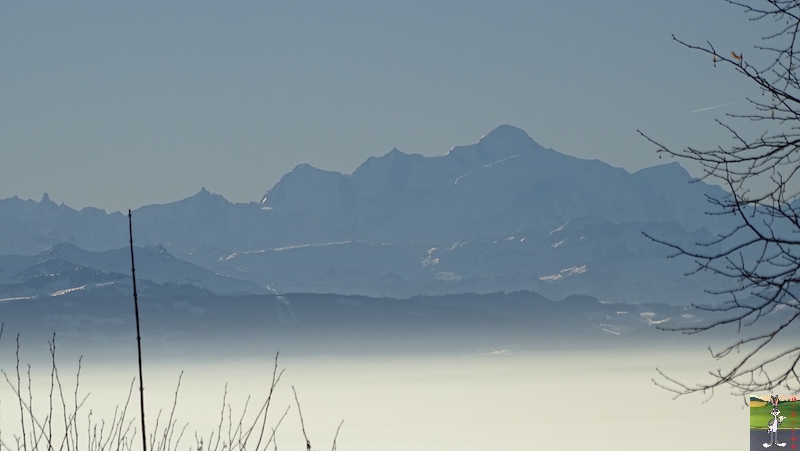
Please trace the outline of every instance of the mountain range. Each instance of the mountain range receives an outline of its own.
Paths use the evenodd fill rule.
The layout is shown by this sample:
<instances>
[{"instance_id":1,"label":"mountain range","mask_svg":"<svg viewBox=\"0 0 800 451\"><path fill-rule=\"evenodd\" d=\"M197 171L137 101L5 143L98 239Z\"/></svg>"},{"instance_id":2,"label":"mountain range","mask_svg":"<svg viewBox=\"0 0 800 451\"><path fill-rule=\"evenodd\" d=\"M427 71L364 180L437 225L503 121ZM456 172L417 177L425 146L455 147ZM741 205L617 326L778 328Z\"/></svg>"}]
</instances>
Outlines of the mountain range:
<instances>
[{"instance_id":1,"label":"mountain range","mask_svg":"<svg viewBox=\"0 0 800 451\"><path fill-rule=\"evenodd\" d=\"M687 277L692 261L667 258L671 250L647 238L643 232L677 244L701 242L730 227L723 217L707 215L707 197L725 197L723 189L695 180L676 162L631 173L599 161L574 158L541 146L520 129L503 124L472 145L455 147L442 156L430 157L393 150L382 156L370 158L349 175L298 164L256 202L235 204L204 189L192 197L166 204L144 206L132 212L138 275L152 292L187 290L218 295L280 293L323 293L402 298L424 295L534 291L554 300L583 294L608 302L660 302L677 305L714 300L704 290L719 288L728 282L703 273ZM93 208L75 209L53 203L46 194L39 202L14 197L0 200L0 299L27 298L114 286L127 290L129 267L127 217Z\"/></svg>"}]
</instances>

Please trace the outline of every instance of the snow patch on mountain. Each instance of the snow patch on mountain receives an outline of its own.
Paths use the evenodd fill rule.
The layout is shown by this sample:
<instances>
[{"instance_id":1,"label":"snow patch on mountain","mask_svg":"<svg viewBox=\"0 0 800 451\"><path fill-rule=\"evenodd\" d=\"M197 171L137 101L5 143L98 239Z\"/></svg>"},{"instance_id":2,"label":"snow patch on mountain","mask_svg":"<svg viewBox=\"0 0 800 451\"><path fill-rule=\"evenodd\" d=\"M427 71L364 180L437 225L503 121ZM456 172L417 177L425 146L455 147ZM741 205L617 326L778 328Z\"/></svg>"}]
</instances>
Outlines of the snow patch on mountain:
<instances>
[{"instance_id":1,"label":"snow patch on mountain","mask_svg":"<svg viewBox=\"0 0 800 451\"><path fill-rule=\"evenodd\" d=\"M50 294L50 296L54 297L56 296L60 296L77 291L81 291L85 290L86 286L87 285L82 285L82 286L71 288L60 290L57 291Z\"/></svg>"},{"instance_id":2,"label":"snow patch on mountain","mask_svg":"<svg viewBox=\"0 0 800 451\"><path fill-rule=\"evenodd\" d=\"M554 229L549 232L551 235L562 231L564 228L569 222L569 220L558 227Z\"/></svg>"},{"instance_id":3,"label":"snow patch on mountain","mask_svg":"<svg viewBox=\"0 0 800 451\"><path fill-rule=\"evenodd\" d=\"M450 271L445 271L437 273L438 278L443 281L450 282L457 282L462 279L462 277Z\"/></svg>"},{"instance_id":4,"label":"snow patch on mountain","mask_svg":"<svg viewBox=\"0 0 800 451\"><path fill-rule=\"evenodd\" d=\"M436 266L439 262L439 257L433 257L432 253L438 250L437 246L427 250L427 256L421 260L421 265L424 267Z\"/></svg>"},{"instance_id":5,"label":"snow patch on mountain","mask_svg":"<svg viewBox=\"0 0 800 451\"><path fill-rule=\"evenodd\" d=\"M585 273L587 270L587 265L580 266L574 266L560 270L559 272L551 275L545 276L538 278L543 281L550 282L559 282L568 277L576 275Z\"/></svg>"},{"instance_id":6,"label":"snow patch on mountain","mask_svg":"<svg viewBox=\"0 0 800 451\"><path fill-rule=\"evenodd\" d=\"M482 166L479 168L475 168L459 176L454 180L453 185L458 184L460 180L473 172L482 168L485 169L519 156L519 154L515 154L517 155L512 155Z\"/></svg>"}]
</instances>

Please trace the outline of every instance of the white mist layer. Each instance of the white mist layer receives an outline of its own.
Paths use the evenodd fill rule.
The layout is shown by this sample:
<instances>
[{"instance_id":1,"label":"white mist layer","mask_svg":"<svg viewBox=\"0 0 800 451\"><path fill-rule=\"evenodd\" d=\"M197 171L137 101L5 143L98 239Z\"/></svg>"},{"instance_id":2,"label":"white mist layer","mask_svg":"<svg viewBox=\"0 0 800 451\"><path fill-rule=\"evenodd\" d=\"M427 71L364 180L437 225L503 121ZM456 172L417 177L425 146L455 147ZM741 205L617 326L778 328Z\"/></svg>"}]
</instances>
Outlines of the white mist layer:
<instances>
[{"instance_id":1,"label":"white mist layer","mask_svg":"<svg viewBox=\"0 0 800 451\"><path fill-rule=\"evenodd\" d=\"M280 356L279 367L286 368L274 397L267 426L267 435L287 407L290 411L277 433L278 449L303 449L304 441L291 387L297 390L308 435L314 449L330 449L338 425L344 419L337 441L337 449L353 451L532 449L613 449L617 450L742 449L748 438L748 414L741 399L720 392L705 404L699 395L672 400L672 395L652 384L656 365L685 380L698 379L712 362L701 353L688 357L672 351L617 350L606 353L589 352L513 354L502 352L474 355L426 356L312 357ZM217 360L199 363L184 361L145 363L145 390L149 433L154 432L159 409L163 409L158 424L162 431L169 415L179 374L184 369L175 415L178 432L188 422L179 450L195 444L195 431L206 440L218 431L225 387L233 415L223 415L222 436L226 439L230 423L235 429L248 395L252 395L246 418L250 418L266 398L274 356L265 355L262 360ZM82 423L78 440L87 440L86 418L91 408L93 423L110 422L116 405L123 405L136 370L135 365L114 367L84 359L79 392L91 394L77 415ZM11 388L2 387L0 410L3 441L10 445L20 428L19 408ZM34 403L40 420L48 415L50 368L32 368ZM76 362L65 362L58 367L68 407L73 405ZM138 430L138 382L133 391L127 417ZM16 383L13 364L3 361L7 375ZM26 368L22 365L22 388L26 388ZM56 414L62 410L61 401L56 397Z\"/></svg>"}]
</instances>

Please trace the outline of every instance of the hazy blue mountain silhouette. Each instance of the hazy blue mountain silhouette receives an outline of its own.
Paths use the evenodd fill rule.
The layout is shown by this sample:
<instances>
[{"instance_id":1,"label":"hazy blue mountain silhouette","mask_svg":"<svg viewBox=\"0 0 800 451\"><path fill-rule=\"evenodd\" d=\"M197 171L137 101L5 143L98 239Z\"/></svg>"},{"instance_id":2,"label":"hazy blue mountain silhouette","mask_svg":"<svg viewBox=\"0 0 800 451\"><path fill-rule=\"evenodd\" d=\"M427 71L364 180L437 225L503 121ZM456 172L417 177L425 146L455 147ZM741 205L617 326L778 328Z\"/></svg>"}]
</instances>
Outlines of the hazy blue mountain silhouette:
<instances>
[{"instance_id":1,"label":"hazy blue mountain silhouette","mask_svg":"<svg viewBox=\"0 0 800 451\"><path fill-rule=\"evenodd\" d=\"M267 191L260 202L232 203L204 189L194 196L168 204L145 206L134 211L135 240L139 246L161 246L172 255L231 278L249 280L279 292L307 292L406 297L421 294L534 290L556 300L575 293L612 301L657 301L678 304L706 298L702 290L724 284L706 275L685 279L690 262L667 258L668 250L641 235L645 230L678 243L697 242L726 227L722 217L708 216L706 196L721 198L725 193L720 188L697 182L677 163L649 168L632 174L599 161L570 157L540 146L521 129L503 124L472 145L455 147L437 158L406 154L395 149L380 157L371 157L349 175L300 164ZM33 255L65 242L93 252L120 249L127 245L127 217L90 208L77 211L52 203L46 195L39 203L12 198L0 201L0 254ZM94 269L114 273L110 267Z\"/></svg>"},{"instance_id":2,"label":"hazy blue mountain silhouette","mask_svg":"<svg viewBox=\"0 0 800 451\"><path fill-rule=\"evenodd\" d=\"M85 293L98 291L132 294L131 265L129 248L95 252L84 250L72 244L61 243L33 256L0 256L0 300L6 299L62 296L72 292ZM141 284L143 294L158 295L167 292L199 293L225 295L266 293L265 289L251 281L235 279L217 274L191 263L176 258L161 246L136 247L137 275L137 285Z\"/></svg>"},{"instance_id":3,"label":"hazy blue mountain silhouette","mask_svg":"<svg viewBox=\"0 0 800 451\"><path fill-rule=\"evenodd\" d=\"M298 228L295 237L284 237L278 245L354 240L384 243L439 243L516 233L522 229L551 230L570 220L586 217L616 223L635 221L674 221L690 231L703 225L706 206L704 194L722 195L719 189L702 184L689 185L690 177L677 163L645 170L633 175L597 160L585 160L567 156L542 147L520 129L506 125L497 128L473 145L454 148L445 155L433 158L405 154L396 149L381 157L371 157L350 175L319 170L302 164L285 176L263 197L262 206L270 208L270 218L277 229Z\"/></svg>"}]
</instances>

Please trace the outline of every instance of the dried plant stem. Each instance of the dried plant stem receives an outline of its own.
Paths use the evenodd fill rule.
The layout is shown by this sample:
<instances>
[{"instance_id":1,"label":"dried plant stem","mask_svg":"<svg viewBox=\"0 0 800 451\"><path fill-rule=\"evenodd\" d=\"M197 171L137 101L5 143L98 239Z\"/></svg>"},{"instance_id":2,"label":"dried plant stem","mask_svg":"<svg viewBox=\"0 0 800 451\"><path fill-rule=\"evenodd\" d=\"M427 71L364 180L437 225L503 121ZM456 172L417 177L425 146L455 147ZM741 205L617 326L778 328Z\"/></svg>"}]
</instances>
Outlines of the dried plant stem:
<instances>
[{"instance_id":1,"label":"dried plant stem","mask_svg":"<svg viewBox=\"0 0 800 451\"><path fill-rule=\"evenodd\" d=\"M335 435L333 439L332 447L332 451L336 451L336 444L340 430L344 422L344 420L342 420L337 428Z\"/></svg>"},{"instance_id":2,"label":"dried plant stem","mask_svg":"<svg viewBox=\"0 0 800 451\"><path fill-rule=\"evenodd\" d=\"M268 411L274 391L283 373L282 369L279 374L277 374L279 353L276 353L274 363L271 383L268 396L262 408L263 416L259 438L255 448L257 451L260 447L265 430ZM273 428L273 433L270 439L274 438L275 433ZM255 421L257 422L258 416ZM281 419L282 422L283 417Z\"/></svg>"},{"instance_id":3,"label":"dried plant stem","mask_svg":"<svg viewBox=\"0 0 800 451\"><path fill-rule=\"evenodd\" d=\"M20 412L20 416L22 439L22 449L27 451L26 435L27 437L24 418L24 403L23 399L21 395L21 382L19 370L19 365L20 361L19 354L19 340L20 336L17 333L16 342L16 373L17 383L15 392L17 395L19 406Z\"/></svg>"},{"instance_id":4,"label":"dried plant stem","mask_svg":"<svg viewBox=\"0 0 800 451\"><path fill-rule=\"evenodd\" d=\"M302 414L298 397L294 386L292 386L292 390L294 394L295 399L298 410L299 417L300 419L302 432L306 442L306 450L311 451L311 445L306 433L304 425L304 420Z\"/></svg>"}]
</instances>

